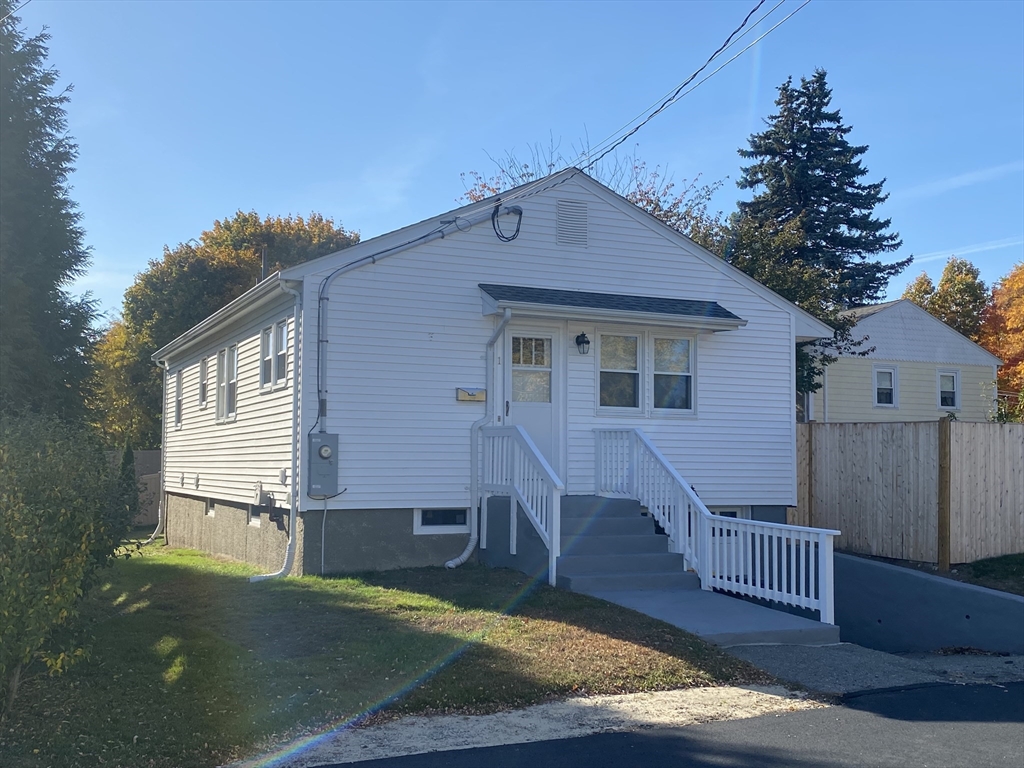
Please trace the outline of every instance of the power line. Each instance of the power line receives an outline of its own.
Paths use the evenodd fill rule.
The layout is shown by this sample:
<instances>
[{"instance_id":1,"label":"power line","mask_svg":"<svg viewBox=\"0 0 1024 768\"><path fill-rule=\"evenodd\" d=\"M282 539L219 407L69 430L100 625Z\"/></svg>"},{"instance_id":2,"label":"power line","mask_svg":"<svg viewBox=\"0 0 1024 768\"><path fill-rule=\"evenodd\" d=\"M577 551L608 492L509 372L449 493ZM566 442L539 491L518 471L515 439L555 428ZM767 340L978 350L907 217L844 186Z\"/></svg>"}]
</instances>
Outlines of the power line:
<instances>
[{"instance_id":1,"label":"power line","mask_svg":"<svg viewBox=\"0 0 1024 768\"><path fill-rule=\"evenodd\" d=\"M22 4L10 12L1 19L0 18L0 23L5 21L30 3L33 0L26 0Z\"/></svg>"}]
</instances>

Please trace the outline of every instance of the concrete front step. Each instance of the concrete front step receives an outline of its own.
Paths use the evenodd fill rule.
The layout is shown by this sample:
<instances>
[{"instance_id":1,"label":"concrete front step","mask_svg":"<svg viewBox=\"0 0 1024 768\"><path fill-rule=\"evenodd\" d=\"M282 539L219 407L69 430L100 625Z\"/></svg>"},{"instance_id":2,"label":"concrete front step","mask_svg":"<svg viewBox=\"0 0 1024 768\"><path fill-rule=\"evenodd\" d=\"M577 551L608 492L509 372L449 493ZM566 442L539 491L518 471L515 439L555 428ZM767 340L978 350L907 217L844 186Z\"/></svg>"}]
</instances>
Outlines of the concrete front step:
<instances>
[{"instance_id":1,"label":"concrete front step","mask_svg":"<svg viewBox=\"0 0 1024 768\"><path fill-rule=\"evenodd\" d=\"M588 518L604 518L635 517L641 515L641 510L639 502L629 499L611 499L594 496L564 496L561 500L560 507L562 519L583 517Z\"/></svg>"},{"instance_id":2,"label":"concrete front step","mask_svg":"<svg viewBox=\"0 0 1024 768\"><path fill-rule=\"evenodd\" d=\"M586 535L630 535L649 534L654 535L655 531L653 519L639 515L632 517L597 517L593 518L581 517L562 517L561 522L561 530L563 543L569 536Z\"/></svg>"},{"instance_id":3,"label":"concrete front step","mask_svg":"<svg viewBox=\"0 0 1024 768\"><path fill-rule=\"evenodd\" d=\"M558 572L566 575L641 574L683 571L683 560L682 555L663 551L656 553L582 555L570 555L560 557L557 564Z\"/></svg>"},{"instance_id":4,"label":"concrete front step","mask_svg":"<svg viewBox=\"0 0 1024 768\"><path fill-rule=\"evenodd\" d=\"M667 552L667 537L663 535L654 535L651 531L639 534L620 535L597 535L563 536L561 552L563 557L589 555L617 555L663 553Z\"/></svg>"},{"instance_id":5,"label":"concrete front step","mask_svg":"<svg viewBox=\"0 0 1024 768\"><path fill-rule=\"evenodd\" d=\"M672 570L664 572L605 574L565 574L559 571L558 576L558 586L571 591L589 594L622 591L634 592L641 591L660 591L700 590L699 580L695 573Z\"/></svg>"}]
</instances>

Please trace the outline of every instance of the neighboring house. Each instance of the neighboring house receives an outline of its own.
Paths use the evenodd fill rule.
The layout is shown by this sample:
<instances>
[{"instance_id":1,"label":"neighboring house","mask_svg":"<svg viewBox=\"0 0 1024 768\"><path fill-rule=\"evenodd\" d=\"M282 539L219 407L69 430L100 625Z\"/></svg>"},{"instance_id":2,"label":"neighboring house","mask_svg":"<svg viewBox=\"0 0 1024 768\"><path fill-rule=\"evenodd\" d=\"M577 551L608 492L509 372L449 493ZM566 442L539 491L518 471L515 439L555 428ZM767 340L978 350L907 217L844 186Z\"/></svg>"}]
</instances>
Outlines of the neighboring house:
<instances>
[{"instance_id":1,"label":"neighboring house","mask_svg":"<svg viewBox=\"0 0 1024 768\"><path fill-rule=\"evenodd\" d=\"M868 337L862 348L874 350L864 357L845 355L825 368L821 389L808 399L810 407L803 411L804 420L827 422L930 421L952 413L961 421L987 421L994 404L996 372L1002 361L908 300L902 300L850 309L846 314L857 319L852 332L855 338Z\"/></svg>"},{"instance_id":2,"label":"neighboring house","mask_svg":"<svg viewBox=\"0 0 1024 768\"><path fill-rule=\"evenodd\" d=\"M654 512L682 553L698 528L678 522L679 507L699 508L690 484L710 510L730 517L785 521L785 508L796 503L794 342L831 335L830 328L579 171L571 170L272 275L154 355L165 369L164 434L166 532L170 543L231 555L273 570L281 567L291 533L294 555L284 570L296 574L439 565L470 551L478 533L486 546L486 518L479 530L474 511L481 494L497 495L507 479L528 465L537 471L522 483L521 503L534 505L536 529L558 531L557 494L634 496ZM658 461L661 500L645 501ZM738 535L718 534L718 546L742 540Z\"/></svg>"}]
</instances>

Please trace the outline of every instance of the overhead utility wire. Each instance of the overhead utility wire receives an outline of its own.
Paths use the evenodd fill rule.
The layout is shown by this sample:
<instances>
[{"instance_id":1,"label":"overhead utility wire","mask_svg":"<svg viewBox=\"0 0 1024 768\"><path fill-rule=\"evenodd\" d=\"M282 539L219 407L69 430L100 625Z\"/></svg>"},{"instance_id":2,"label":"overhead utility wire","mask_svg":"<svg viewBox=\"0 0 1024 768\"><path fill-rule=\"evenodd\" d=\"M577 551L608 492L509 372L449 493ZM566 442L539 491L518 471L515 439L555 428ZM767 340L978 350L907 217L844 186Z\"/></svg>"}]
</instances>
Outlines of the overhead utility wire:
<instances>
[{"instance_id":1,"label":"overhead utility wire","mask_svg":"<svg viewBox=\"0 0 1024 768\"><path fill-rule=\"evenodd\" d=\"M33 0L25 0L21 5L11 11L0 19L0 23L5 21L30 3Z\"/></svg>"}]
</instances>

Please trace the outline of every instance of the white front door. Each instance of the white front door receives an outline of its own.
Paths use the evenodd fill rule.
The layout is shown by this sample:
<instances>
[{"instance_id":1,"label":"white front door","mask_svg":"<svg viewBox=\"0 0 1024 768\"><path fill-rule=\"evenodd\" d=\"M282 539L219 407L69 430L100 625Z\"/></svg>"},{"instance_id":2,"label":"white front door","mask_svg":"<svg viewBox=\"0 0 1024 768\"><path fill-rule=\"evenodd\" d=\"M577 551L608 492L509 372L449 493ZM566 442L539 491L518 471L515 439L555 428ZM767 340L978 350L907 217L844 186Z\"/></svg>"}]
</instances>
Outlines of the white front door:
<instances>
[{"instance_id":1,"label":"white front door","mask_svg":"<svg viewBox=\"0 0 1024 768\"><path fill-rule=\"evenodd\" d=\"M560 474L560 417L562 360L561 355L561 335L556 329L510 328L506 335L505 368L505 424L522 426L555 471Z\"/></svg>"}]
</instances>

